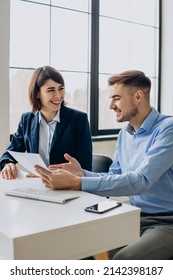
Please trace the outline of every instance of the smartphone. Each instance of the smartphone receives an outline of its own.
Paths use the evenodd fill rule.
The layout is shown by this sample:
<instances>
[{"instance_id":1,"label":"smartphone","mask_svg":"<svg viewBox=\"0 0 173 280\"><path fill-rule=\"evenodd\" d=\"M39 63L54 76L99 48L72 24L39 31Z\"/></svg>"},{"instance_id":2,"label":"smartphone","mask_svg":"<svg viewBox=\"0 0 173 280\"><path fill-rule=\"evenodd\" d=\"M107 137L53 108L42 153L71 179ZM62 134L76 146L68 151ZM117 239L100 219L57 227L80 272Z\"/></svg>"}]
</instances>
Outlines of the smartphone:
<instances>
[{"instance_id":1,"label":"smartphone","mask_svg":"<svg viewBox=\"0 0 173 280\"><path fill-rule=\"evenodd\" d=\"M121 206L123 204L119 202L114 201L116 200L107 199L105 200L100 202L96 204L89 206L85 208L85 211L90 212L97 213L101 214L106 212L110 210Z\"/></svg>"}]
</instances>

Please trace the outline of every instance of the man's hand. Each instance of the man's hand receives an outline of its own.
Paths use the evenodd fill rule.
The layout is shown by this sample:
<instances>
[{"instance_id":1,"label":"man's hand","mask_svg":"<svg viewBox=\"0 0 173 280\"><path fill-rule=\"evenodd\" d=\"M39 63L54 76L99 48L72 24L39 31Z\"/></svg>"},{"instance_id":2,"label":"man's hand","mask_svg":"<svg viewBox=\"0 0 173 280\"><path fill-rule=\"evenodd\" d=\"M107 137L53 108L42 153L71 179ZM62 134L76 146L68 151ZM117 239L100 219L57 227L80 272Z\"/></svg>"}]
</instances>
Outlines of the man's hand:
<instances>
[{"instance_id":1,"label":"man's hand","mask_svg":"<svg viewBox=\"0 0 173 280\"><path fill-rule=\"evenodd\" d=\"M16 179L18 171L18 170L15 164L13 163L9 163L5 165L1 172L1 175L3 179L7 179L11 180L12 179Z\"/></svg>"},{"instance_id":2,"label":"man's hand","mask_svg":"<svg viewBox=\"0 0 173 280\"><path fill-rule=\"evenodd\" d=\"M81 190L81 183L82 179L80 177L76 176L65 170L60 169L53 171L48 171L41 167L37 165L36 164L35 169L39 174L42 180L43 184L47 187L57 190L77 190Z\"/></svg>"},{"instance_id":3,"label":"man's hand","mask_svg":"<svg viewBox=\"0 0 173 280\"><path fill-rule=\"evenodd\" d=\"M84 171L81 167L79 163L76 159L72 157L68 154L66 154L68 153L64 154L65 159L69 162L68 163L64 163L60 164L50 165L49 168L50 171L54 171L58 169L62 169L70 172L77 176L81 177L85 176L85 172Z\"/></svg>"}]
</instances>

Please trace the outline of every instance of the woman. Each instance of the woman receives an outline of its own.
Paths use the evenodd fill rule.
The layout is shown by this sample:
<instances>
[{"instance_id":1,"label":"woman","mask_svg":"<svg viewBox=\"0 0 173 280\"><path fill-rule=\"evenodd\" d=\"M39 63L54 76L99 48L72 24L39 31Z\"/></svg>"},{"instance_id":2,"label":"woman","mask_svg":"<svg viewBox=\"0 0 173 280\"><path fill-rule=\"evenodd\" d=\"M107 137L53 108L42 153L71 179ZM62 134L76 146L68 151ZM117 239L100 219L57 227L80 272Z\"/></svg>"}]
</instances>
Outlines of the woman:
<instances>
[{"instance_id":1,"label":"woman","mask_svg":"<svg viewBox=\"0 0 173 280\"><path fill-rule=\"evenodd\" d=\"M64 153L69 153L78 160L83 168L86 169L91 170L92 166L92 144L91 137L87 115L86 113L66 107L66 104L64 100L65 94L65 85L64 80L60 72L50 66L45 66L35 70L31 79L29 87L29 98L32 109L32 112L23 113L19 123L17 131L13 136L12 140L7 149L0 159L1 176L5 179L16 179L18 170L16 164L17 162L10 155L7 150L22 152L39 153L43 159L47 166L64 162Z\"/></svg>"}]
</instances>

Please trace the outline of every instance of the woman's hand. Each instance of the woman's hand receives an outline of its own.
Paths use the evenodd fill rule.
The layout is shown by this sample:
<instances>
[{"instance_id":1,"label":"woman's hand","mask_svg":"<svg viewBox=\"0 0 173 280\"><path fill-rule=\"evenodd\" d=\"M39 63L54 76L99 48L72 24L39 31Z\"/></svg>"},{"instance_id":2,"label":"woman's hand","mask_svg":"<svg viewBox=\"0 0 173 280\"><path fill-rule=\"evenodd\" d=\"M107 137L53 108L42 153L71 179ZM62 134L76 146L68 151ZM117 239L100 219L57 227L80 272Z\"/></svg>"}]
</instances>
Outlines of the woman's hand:
<instances>
[{"instance_id":1,"label":"woman's hand","mask_svg":"<svg viewBox=\"0 0 173 280\"><path fill-rule=\"evenodd\" d=\"M40 177L30 172L26 174L26 178L38 178Z\"/></svg>"},{"instance_id":2,"label":"woman's hand","mask_svg":"<svg viewBox=\"0 0 173 280\"><path fill-rule=\"evenodd\" d=\"M8 180L16 179L18 171L18 170L15 164L13 163L9 163L5 165L1 172L1 175L3 179L10 179Z\"/></svg>"}]
</instances>

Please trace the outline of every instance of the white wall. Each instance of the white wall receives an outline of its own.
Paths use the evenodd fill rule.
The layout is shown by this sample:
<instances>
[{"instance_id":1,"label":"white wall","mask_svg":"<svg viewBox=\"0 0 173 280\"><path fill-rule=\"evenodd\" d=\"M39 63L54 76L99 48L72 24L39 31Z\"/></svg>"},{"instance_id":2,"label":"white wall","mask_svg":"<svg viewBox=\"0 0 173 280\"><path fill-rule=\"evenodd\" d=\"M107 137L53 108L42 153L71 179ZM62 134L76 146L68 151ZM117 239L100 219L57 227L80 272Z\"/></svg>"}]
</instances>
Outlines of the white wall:
<instances>
[{"instance_id":1,"label":"white wall","mask_svg":"<svg viewBox=\"0 0 173 280\"><path fill-rule=\"evenodd\" d=\"M161 62L161 73L162 71L161 78L161 112L164 114L169 114L173 115L173 37L172 33L173 23L173 1L171 0L166 0L162 1L162 41Z\"/></svg>"},{"instance_id":2,"label":"white wall","mask_svg":"<svg viewBox=\"0 0 173 280\"><path fill-rule=\"evenodd\" d=\"M0 1L0 68L1 66L0 75L0 154L3 152L6 147L6 146L9 141L9 36L10 20L9 22L10 16L10 0L6 0L4 1Z\"/></svg>"}]
</instances>

